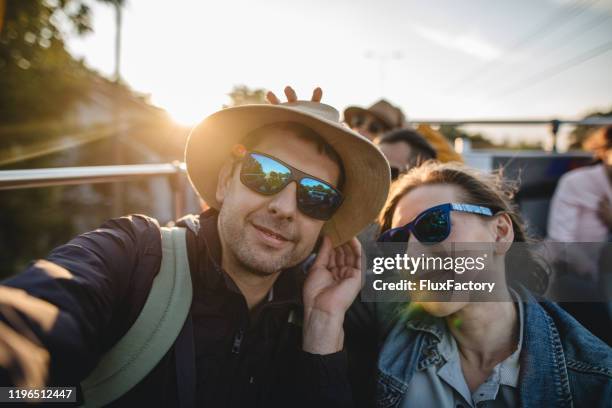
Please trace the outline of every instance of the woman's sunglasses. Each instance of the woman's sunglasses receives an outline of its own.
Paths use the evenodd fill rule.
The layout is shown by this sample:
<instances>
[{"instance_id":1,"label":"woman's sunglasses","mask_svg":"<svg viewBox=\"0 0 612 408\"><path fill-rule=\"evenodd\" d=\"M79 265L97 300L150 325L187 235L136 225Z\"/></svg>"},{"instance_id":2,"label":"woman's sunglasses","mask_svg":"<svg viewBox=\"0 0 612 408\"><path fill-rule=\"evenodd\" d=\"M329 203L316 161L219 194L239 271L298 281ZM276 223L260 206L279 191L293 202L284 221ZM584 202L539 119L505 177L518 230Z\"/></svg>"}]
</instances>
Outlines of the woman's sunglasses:
<instances>
[{"instance_id":1,"label":"woman's sunglasses","mask_svg":"<svg viewBox=\"0 0 612 408\"><path fill-rule=\"evenodd\" d=\"M240 173L240 180L247 188L264 195L273 195L278 193L294 180L297 184L296 195L298 209L307 216L320 220L329 220L340 206L343 200L342 193L326 182L301 171L271 156L257 152L246 152L242 160L242 167Z\"/></svg>"},{"instance_id":2,"label":"woman's sunglasses","mask_svg":"<svg viewBox=\"0 0 612 408\"><path fill-rule=\"evenodd\" d=\"M422 212L411 222L403 226L388 230L379 236L378 242L386 242L407 243L412 233L417 240L422 243L427 244L439 243L445 240L450 235L451 229L451 222L450 215L451 211L457 211L487 216L493 216L494 214L490 208L472 204L454 203L447 203L432 207Z\"/></svg>"},{"instance_id":3,"label":"woman's sunglasses","mask_svg":"<svg viewBox=\"0 0 612 408\"><path fill-rule=\"evenodd\" d=\"M374 119L370 119L364 115L358 114L352 117L350 121L350 125L353 129L357 128L361 128L362 126L366 124L368 125L367 129L369 132L374 134L386 131L388 130L388 127L381 122Z\"/></svg>"}]
</instances>

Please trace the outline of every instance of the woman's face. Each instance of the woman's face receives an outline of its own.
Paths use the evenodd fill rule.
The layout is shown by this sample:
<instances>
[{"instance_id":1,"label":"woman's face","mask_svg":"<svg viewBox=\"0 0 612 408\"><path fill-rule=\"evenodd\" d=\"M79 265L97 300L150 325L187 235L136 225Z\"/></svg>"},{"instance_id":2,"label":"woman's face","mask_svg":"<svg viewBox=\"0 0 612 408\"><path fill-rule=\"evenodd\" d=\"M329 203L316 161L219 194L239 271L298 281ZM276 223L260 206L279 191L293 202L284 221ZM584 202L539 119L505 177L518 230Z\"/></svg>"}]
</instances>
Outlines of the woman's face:
<instances>
[{"instance_id":1,"label":"woman's face","mask_svg":"<svg viewBox=\"0 0 612 408\"><path fill-rule=\"evenodd\" d=\"M444 184L436 184L417 187L408 193L399 201L392 218L392 228L402 226L414 220L417 215L426 210L437 205L448 203L471 203L463 197L461 189L457 186ZM451 233L442 245L453 242L463 243L470 242L479 243L496 242L498 237L496 233L496 217L486 217L468 213L453 211L450 216L451 224ZM463 308L468 302L418 302L428 313L440 317L447 316ZM414 238L411 234L409 242L413 242Z\"/></svg>"}]
</instances>

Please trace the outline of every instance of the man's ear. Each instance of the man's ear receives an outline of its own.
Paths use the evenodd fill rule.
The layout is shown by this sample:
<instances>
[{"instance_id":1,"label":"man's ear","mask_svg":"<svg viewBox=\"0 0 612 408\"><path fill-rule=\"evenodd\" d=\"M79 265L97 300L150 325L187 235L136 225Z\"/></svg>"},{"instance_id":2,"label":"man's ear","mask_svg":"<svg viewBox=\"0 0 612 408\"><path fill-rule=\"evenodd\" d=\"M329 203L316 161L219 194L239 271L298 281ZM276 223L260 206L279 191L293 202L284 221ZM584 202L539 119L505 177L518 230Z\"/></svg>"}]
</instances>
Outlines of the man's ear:
<instances>
[{"instance_id":1,"label":"man's ear","mask_svg":"<svg viewBox=\"0 0 612 408\"><path fill-rule=\"evenodd\" d=\"M217 202L221 204L223 202L232 179L234 167L234 162L228 160L222 167L219 172L216 193L216 198Z\"/></svg>"},{"instance_id":2,"label":"man's ear","mask_svg":"<svg viewBox=\"0 0 612 408\"><path fill-rule=\"evenodd\" d=\"M514 231L511 216L506 213L501 213L494 216L491 224L495 238L496 246L495 252L499 254L505 254L510 248L514 240Z\"/></svg>"}]
</instances>

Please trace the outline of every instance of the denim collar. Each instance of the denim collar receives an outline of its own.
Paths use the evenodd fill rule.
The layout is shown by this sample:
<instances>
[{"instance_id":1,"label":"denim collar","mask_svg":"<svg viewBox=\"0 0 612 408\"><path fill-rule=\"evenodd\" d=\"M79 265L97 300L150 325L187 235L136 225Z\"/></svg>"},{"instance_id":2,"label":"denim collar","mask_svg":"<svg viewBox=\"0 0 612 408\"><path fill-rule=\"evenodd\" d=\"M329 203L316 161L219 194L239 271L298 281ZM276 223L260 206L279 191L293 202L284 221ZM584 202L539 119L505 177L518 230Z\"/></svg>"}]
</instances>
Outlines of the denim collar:
<instances>
[{"instance_id":1,"label":"denim collar","mask_svg":"<svg viewBox=\"0 0 612 408\"><path fill-rule=\"evenodd\" d=\"M558 331L551 316L539 305L538 301L525 288L520 288L520 295L525 301L524 306L525 316L524 351L520 357L520 393L521 406L544 406L569 407L573 406L568 374L566 358Z\"/></svg>"},{"instance_id":2,"label":"denim collar","mask_svg":"<svg viewBox=\"0 0 612 408\"><path fill-rule=\"evenodd\" d=\"M429 334L427 341L424 342L424 346L418 358L417 370L421 371L426 369L431 365L442 363L443 356L438 349L438 345L442 342L447 330L443 319L436 318L421 310L418 310L407 317L405 325L408 329Z\"/></svg>"}]
</instances>

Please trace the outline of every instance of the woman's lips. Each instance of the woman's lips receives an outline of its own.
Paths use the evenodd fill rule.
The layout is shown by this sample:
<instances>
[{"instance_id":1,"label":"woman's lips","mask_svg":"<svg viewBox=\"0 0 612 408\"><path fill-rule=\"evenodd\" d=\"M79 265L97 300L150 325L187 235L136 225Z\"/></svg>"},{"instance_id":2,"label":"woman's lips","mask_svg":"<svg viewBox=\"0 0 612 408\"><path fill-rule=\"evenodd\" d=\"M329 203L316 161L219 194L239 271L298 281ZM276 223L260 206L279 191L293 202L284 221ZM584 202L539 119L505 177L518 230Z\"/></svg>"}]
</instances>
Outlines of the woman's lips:
<instances>
[{"instance_id":1,"label":"woman's lips","mask_svg":"<svg viewBox=\"0 0 612 408\"><path fill-rule=\"evenodd\" d=\"M264 227L251 223L257 232L260 239L266 243L266 245L276 248L280 248L286 245L286 244L291 241L281 234Z\"/></svg>"}]
</instances>

